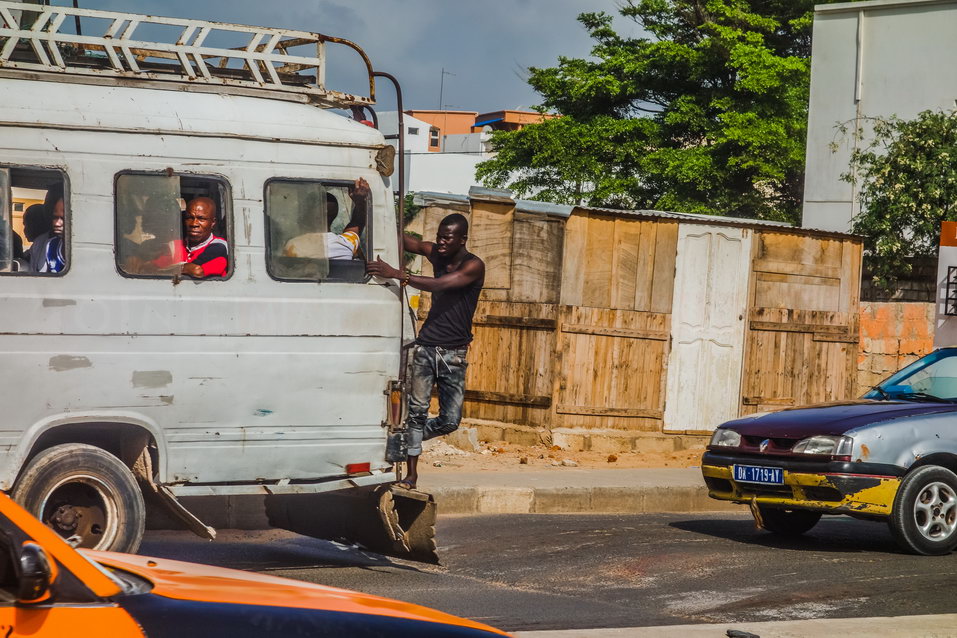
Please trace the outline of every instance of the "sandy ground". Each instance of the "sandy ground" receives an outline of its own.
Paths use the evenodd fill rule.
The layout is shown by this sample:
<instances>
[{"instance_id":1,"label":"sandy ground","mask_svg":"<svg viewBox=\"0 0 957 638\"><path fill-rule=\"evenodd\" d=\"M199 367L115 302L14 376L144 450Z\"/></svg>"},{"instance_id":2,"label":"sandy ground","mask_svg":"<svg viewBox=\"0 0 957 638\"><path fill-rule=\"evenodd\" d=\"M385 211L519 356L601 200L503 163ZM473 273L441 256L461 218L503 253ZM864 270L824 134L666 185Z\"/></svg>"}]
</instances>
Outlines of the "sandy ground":
<instances>
[{"instance_id":1,"label":"sandy ground","mask_svg":"<svg viewBox=\"0 0 957 638\"><path fill-rule=\"evenodd\" d=\"M429 468L429 472L460 471L513 471L553 469L557 471L570 467L611 469L618 468L686 468L699 466L704 447L672 453L626 452L613 454L594 452L575 452L565 451L557 447L525 446L501 442L481 443L479 452L469 452L453 446L441 439L425 442L421 463Z\"/></svg>"}]
</instances>

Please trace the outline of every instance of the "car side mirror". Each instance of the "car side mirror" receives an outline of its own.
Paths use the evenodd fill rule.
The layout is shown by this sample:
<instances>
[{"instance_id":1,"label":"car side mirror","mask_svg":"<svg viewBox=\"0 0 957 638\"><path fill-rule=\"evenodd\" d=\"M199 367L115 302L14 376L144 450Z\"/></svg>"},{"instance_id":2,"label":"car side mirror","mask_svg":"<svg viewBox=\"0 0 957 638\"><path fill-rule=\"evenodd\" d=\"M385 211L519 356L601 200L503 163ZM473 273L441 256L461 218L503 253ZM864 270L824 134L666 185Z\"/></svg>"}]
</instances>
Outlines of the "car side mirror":
<instances>
[{"instance_id":1,"label":"car side mirror","mask_svg":"<svg viewBox=\"0 0 957 638\"><path fill-rule=\"evenodd\" d=\"M44 600L49 592L52 580L52 572L49 558L46 552L39 544L32 542L27 542L22 545L19 554L18 602L28 604L40 602Z\"/></svg>"}]
</instances>

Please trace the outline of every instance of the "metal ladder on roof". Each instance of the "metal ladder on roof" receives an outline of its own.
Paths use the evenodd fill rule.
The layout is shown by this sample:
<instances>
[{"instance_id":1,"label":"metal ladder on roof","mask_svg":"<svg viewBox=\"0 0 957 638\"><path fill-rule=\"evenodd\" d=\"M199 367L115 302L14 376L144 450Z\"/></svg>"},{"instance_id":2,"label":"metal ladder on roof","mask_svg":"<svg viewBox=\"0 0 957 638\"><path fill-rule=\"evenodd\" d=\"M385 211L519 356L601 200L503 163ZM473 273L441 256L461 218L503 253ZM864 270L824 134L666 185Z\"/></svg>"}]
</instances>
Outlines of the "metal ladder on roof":
<instances>
[{"instance_id":1,"label":"metal ladder on roof","mask_svg":"<svg viewBox=\"0 0 957 638\"><path fill-rule=\"evenodd\" d=\"M0 0L0 70L7 69L78 76L95 83L95 78L109 78L114 85L117 79L156 81L227 93L232 89L273 97L311 102L324 107L339 108L373 104L375 87L371 63L362 49L348 40L310 32L55 6L44 6ZM326 44L337 44L351 48L361 57L369 77L369 96L364 96L333 90L326 86ZM69 18L83 20L83 31L98 27L98 35L66 33L62 31ZM136 36L145 31L177 34L164 40ZM230 40L235 46L215 45Z\"/></svg>"}]
</instances>

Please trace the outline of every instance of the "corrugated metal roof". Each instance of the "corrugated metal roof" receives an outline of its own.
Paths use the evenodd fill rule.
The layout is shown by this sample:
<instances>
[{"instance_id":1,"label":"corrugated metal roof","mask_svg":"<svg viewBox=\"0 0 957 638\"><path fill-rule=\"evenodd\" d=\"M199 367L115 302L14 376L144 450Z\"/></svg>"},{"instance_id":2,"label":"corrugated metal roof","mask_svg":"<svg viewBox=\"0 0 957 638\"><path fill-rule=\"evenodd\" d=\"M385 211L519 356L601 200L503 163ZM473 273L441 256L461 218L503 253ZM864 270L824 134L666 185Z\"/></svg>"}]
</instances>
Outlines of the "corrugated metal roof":
<instances>
[{"instance_id":1,"label":"corrugated metal roof","mask_svg":"<svg viewBox=\"0 0 957 638\"><path fill-rule=\"evenodd\" d=\"M685 213L647 209L633 210L626 210L596 207L564 205L530 200L513 200L509 190L475 187L470 188L470 195L456 195L447 193L421 192L414 194L414 204L422 206L447 204L461 206L470 204L470 200L489 201L501 203L514 203L517 211L535 214L543 214L567 219L576 210L625 217L641 217L651 219L669 219L698 224L722 225L749 228L772 228L814 235L844 239L859 237L853 234L827 230L799 227L787 222L741 218L715 215Z\"/></svg>"},{"instance_id":2,"label":"corrugated metal roof","mask_svg":"<svg viewBox=\"0 0 957 638\"><path fill-rule=\"evenodd\" d=\"M715 224L727 224L757 226L769 226L794 228L793 224L786 222L740 218L715 215L683 213L678 212L651 210L652 209L631 210L611 209L607 208L580 206L581 209L596 211L608 214L616 214L632 216L641 216L700 221Z\"/></svg>"}]
</instances>

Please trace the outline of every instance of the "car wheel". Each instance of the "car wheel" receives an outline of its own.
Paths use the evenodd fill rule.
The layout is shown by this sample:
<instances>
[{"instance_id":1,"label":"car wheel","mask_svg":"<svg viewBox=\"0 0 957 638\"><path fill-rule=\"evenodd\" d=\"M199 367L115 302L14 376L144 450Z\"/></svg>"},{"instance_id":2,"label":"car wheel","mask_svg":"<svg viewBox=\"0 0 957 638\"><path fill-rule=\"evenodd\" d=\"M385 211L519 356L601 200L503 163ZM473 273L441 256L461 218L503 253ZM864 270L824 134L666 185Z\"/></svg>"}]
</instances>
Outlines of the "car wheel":
<instances>
[{"instance_id":1,"label":"car wheel","mask_svg":"<svg viewBox=\"0 0 957 638\"><path fill-rule=\"evenodd\" d=\"M905 476L896 495L888 523L892 534L898 544L908 552L925 555L941 555L950 553L957 545L957 475L944 467L929 465L918 468Z\"/></svg>"},{"instance_id":2,"label":"car wheel","mask_svg":"<svg viewBox=\"0 0 957 638\"><path fill-rule=\"evenodd\" d=\"M761 526L766 530L776 534L788 536L800 536L815 526L823 515L819 512L803 510L789 510L769 507L758 505L761 521Z\"/></svg>"},{"instance_id":3,"label":"car wheel","mask_svg":"<svg viewBox=\"0 0 957 638\"><path fill-rule=\"evenodd\" d=\"M132 473L118 458L99 448L83 444L61 444L45 450L32 459L16 483L12 492L12 498L48 526L77 547L133 553L139 548L145 525L145 508L143 496Z\"/></svg>"}]
</instances>

